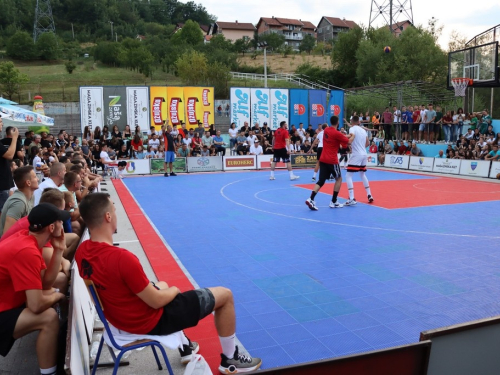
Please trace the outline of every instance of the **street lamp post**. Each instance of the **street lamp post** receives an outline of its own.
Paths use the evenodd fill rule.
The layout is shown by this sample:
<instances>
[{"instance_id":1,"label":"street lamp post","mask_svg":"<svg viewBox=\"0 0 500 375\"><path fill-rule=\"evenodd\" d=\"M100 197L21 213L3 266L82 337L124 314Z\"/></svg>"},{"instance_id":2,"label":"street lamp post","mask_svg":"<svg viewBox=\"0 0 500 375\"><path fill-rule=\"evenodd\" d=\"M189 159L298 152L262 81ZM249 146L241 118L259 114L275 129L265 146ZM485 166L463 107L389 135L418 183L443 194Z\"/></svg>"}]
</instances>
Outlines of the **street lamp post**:
<instances>
[{"instance_id":1,"label":"street lamp post","mask_svg":"<svg viewBox=\"0 0 500 375\"><path fill-rule=\"evenodd\" d=\"M114 34L113 31L113 22L111 21L107 21L110 23L111 27L111 42L113 39Z\"/></svg>"},{"instance_id":2,"label":"street lamp post","mask_svg":"<svg viewBox=\"0 0 500 375\"><path fill-rule=\"evenodd\" d=\"M268 43L264 41L262 42L258 42L257 46L264 49L264 87L267 88L267 52Z\"/></svg>"}]
</instances>

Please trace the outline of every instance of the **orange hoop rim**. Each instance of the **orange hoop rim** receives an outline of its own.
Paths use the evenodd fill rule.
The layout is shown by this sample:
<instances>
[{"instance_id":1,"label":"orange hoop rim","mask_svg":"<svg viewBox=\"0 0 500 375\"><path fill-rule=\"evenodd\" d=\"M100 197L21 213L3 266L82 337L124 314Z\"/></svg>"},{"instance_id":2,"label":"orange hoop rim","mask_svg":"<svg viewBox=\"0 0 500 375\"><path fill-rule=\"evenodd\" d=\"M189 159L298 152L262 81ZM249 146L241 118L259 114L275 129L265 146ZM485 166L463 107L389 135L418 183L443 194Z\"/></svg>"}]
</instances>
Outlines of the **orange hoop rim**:
<instances>
[{"instance_id":1,"label":"orange hoop rim","mask_svg":"<svg viewBox=\"0 0 500 375\"><path fill-rule=\"evenodd\" d=\"M473 79L462 77L458 77L456 78L452 78L451 81L457 83L467 82L468 87L473 85Z\"/></svg>"}]
</instances>

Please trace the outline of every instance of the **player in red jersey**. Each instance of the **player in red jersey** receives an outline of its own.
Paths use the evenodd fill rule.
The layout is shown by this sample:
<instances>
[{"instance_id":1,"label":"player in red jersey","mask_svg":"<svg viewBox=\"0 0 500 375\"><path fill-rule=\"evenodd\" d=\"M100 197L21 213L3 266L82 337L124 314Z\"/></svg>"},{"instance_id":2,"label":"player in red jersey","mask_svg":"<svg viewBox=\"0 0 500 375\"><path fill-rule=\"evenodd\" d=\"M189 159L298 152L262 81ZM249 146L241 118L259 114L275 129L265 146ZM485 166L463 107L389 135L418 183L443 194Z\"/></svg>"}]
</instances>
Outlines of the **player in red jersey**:
<instances>
[{"instance_id":1,"label":"player in red jersey","mask_svg":"<svg viewBox=\"0 0 500 375\"><path fill-rule=\"evenodd\" d=\"M280 161L280 158L286 165L290 176L290 180L296 180L300 178L300 177L293 174L291 163L289 150L290 144L289 134L287 130L287 125L286 121L282 121L279 128L275 131L273 141L273 160L271 164L271 171L270 180L275 180L274 173L276 163Z\"/></svg>"},{"instance_id":2,"label":"player in red jersey","mask_svg":"<svg viewBox=\"0 0 500 375\"><path fill-rule=\"evenodd\" d=\"M324 130L323 141L323 150L319 159L320 167L319 179L314 188L309 199L306 200L306 205L312 210L316 211L318 208L314 201L315 196L324 184L332 175L335 180L333 195L329 207L332 208L341 208L344 206L336 200L342 184L342 177L337 154L340 146L346 148L352 141L352 136L347 137L337 130L339 120L337 116L332 116L330 119L331 127L329 127Z\"/></svg>"}]
</instances>

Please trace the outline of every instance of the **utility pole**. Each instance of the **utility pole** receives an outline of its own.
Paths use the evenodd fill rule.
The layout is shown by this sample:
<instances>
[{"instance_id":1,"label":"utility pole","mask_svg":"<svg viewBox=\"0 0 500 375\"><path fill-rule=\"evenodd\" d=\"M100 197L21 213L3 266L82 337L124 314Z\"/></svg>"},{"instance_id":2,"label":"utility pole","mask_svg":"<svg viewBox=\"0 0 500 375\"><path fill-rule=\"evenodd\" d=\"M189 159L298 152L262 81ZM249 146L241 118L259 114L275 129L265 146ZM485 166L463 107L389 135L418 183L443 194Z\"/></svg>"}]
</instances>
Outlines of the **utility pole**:
<instances>
[{"instance_id":1,"label":"utility pole","mask_svg":"<svg viewBox=\"0 0 500 375\"><path fill-rule=\"evenodd\" d=\"M75 38L74 31L74 27L72 22L71 24L72 30L73 41Z\"/></svg>"},{"instance_id":2,"label":"utility pole","mask_svg":"<svg viewBox=\"0 0 500 375\"><path fill-rule=\"evenodd\" d=\"M261 42L259 42L258 41L257 46L264 49L264 87L267 88L267 51L268 43L265 41Z\"/></svg>"},{"instance_id":3,"label":"utility pole","mask_svg":"<svg viewBox=\"0 0 500 375\"><path fill-rule=\"evenodd\" d=\"M50 0L37 0L36 4L34 25L33 34L33 39L35 44L41 34L48 32L53 32L55 35L55 26L51 8Z\"/></svg>"},{"instance_id":4,"label":"utility pole","mask_svg":"<svg viewBox=\"0 0 500 375\"><path fill-rule=\"evenodd\" d=\"M396 33L399 27L398 22L409 21L413 26L413 13L411 0L372 0L370 15L369 28L373 28L377 27L386 26L390 28L391 33Z\"/></svg>"},{"instance_id":5,"label":"utility pole","mask_svg":"<svg viewBox=\"0 0 500 375\"><path fill-rule=\"evenodd\" d=\"M111 27L111 41L112 41L114 37L113 28L113 22L111 21L107 21L110 23Z\"/></svg>"}]
</instances>

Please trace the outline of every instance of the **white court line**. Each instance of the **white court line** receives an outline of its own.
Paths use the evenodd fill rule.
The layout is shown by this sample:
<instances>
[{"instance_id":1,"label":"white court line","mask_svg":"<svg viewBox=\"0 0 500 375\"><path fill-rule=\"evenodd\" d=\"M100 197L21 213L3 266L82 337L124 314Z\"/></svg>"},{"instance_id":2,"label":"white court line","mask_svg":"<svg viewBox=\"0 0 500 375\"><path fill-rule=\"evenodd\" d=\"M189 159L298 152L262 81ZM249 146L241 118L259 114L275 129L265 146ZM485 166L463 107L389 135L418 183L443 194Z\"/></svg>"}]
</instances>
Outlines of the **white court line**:
<instances>
[{"instance_id":1,"label":"white court line","mask_svg":"<svg viewBox=\"0 0 500 375\"><path fill-rule=\"evenodd\" d=\"M121 241L118 240L117 242L121 244L126 243L130 243L139 242L139 240L135 240Z\"/></svg>"},{"instance_id":2,"label":"white court line","mask_svg":"<svg viewBox=\"0 0 500 375\"><path fill-rule=\"evenodd\" d=\"M382 231L417 234L432 235L452 237L474 238L495 239L500 239L500 236L484 236L461 234L415 231L396 229L358 225L324 221L320 220L304 218L264 210L249 206L233 200L227 196L224 192L225 189L230 186L241 182L256 178L248 178L234 181L223 186L220 190L220 195L230 202L239 206L252 210L277 216L310 222L356 228L378 230Z\"/></svg>"},{"instance_id":3,"label":"white court line","mask_svg":"<svg viewBox=\"0 0 500 375\"><path fill-rule=\"evenodd\" d=\"M432 189L417 186L420 185L437 184L441 182L439 181L430 181L432 182L419 183L413 184L413 187L422 190L428 191L432 191L446 193L460 193L458 194L469 193L466 191L447 191ZM480 194L486 194L499 193L500 191L496 190L498 191L488 191L480 192Z\"/></svg>"},{"instance_id":4,"label":"white court line","mask_svg":"<svg viewBox=\"0 0 500 375\"><path fill-rule=\"evenodd\" d=\"M259 194L262 193L270 191L281 190L289 189L293 189L296 187L292 186L289 186L291 187L284 188L280 188L263 190L259 191L254 194L254 198L263 202L272 204L284 206L303 207L304 205L289 204L279 203L271 201L266 200L258 197ZM329 209L329 206L318 206L316 207L326 208L328 207Z\"/></svg>"}]
</instances>

